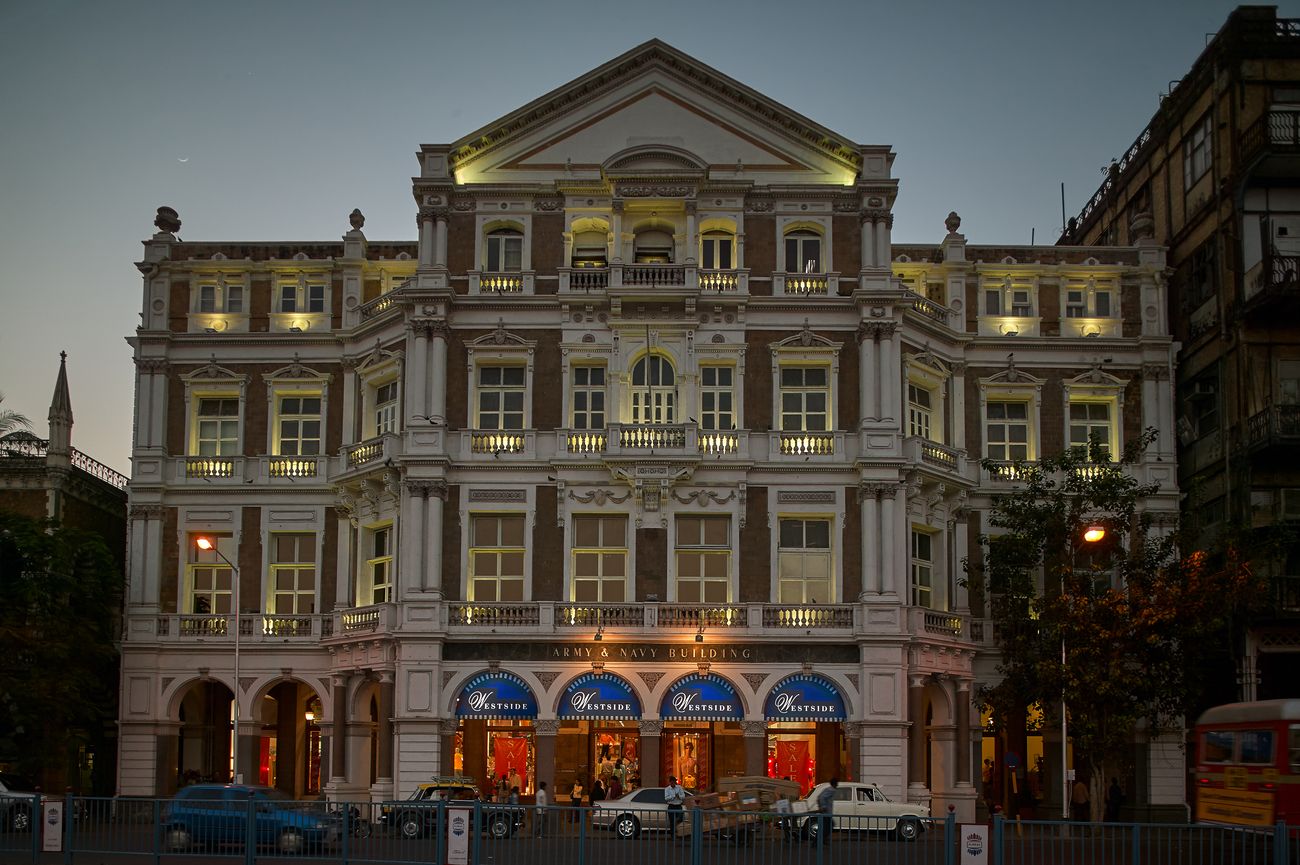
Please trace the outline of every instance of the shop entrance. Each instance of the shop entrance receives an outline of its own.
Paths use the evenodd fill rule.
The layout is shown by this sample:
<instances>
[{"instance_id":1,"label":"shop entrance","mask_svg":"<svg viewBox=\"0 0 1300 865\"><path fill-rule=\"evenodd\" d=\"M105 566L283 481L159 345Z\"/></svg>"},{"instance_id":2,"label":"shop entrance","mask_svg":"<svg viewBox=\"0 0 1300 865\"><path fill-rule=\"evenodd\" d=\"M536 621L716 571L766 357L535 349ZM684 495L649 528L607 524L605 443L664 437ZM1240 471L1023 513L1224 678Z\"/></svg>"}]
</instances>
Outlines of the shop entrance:
<instances>
[{"instance_id":1,"label":"shop entrance","mask_svg":"<svg viewBox=\"0 0 1300 865\"><path fill-rule=\"evenodd\" d=\"M802 794L806 795L817 782L817 732L815 723L784 722L769 722L767 734L767 775L774 778L787 778L799 784Z\"/></svg>"},{"instance_id":2,"label":"shop entrance","mask_svg":"<svg viewBox=\"0 0 1300 865\"><path fill-rule=\"evenodd\" d=\"M661 740L661 779L666 785L670 776L675 776L683 787L692 791L704 791L711 788L714 778L712 758L712 731L708 724L700 726L685 722L670 722L665 722Z\"/></svg>"},{"instance_id":3,"label":"shop entrance","mask_svg":"<svg viewBox=\"0 0 1300 865\"><path fill-rule=\"evenodd\" d=\"M640 787L640 744L639 721L602 721L591 722L592 728L589 735L592 774L602 782L610 799Z\"/></svg>"},{"instance_id":4,"label":"shop entrance","mask_svg":"<svg viewBox=\"0 0 1300 865\"><path fill-rule=\"evenodd\" d=\"M521 797L535 793L535 736L532 720L485 719L462 719L458 733L453 741L455 750L453 764L457 774L463 774L475 778L484 797L502 798L509 793L511 787L518 786Z\"/></svg>"}]
</instances>

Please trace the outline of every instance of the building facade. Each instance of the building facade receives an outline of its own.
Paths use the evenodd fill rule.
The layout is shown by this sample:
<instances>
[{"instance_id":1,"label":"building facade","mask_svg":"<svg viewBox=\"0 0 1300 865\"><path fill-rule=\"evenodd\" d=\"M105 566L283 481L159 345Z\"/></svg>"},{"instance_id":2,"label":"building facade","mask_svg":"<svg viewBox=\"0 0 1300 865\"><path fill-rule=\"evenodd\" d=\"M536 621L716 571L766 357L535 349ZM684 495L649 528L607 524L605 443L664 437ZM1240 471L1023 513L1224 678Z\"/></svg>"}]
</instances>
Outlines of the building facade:
<instances>
[{"instance_id":1,"label":"building facade","mask_svg":"<svg viewBox=\"0 0 1300 865\"><path fill-rule=\"evenodd\" d=\"M1128 243L1138 230L1167 247L1171 272L1169 307L1174 334L1181 344L1176 382L1180 486L1188 494L1183 509L1208 542L1231 526L1263 526L1300 519L1300 478L1294 458L1300 445L1300 331L1295 320L1300 250L1300 20L1278 19L1275 6L1247 6L1236 9L1154 116L1077 218L1071 220L1062 243ZM1212 676L1210 703L1300 696L1293 669L1300 642L1300 547L1272 567L1272 602L1250 625L1234 651L1237 667Z\"/></svg>"},{"instance_id":2,"label":"building facade","mask_svg":"<svg viewBox=\"0 0 1300 865\"><path fill-rule=\"evenodd\" d=\"M1012 469L983 474L977 459L1031 460L1100 434L1116 447L1149 426L1163 430L1142 471L1176 507L1163 251L1148 238L1124 249L968 246L952 213L939 243L902 247L890 238L896 182L889 147L855 144L655 40L449 145L423 145L413 186L419 239L371 243L357 210L341 243L182 242L176 213L163 207L142 261L144 322L133 339L138 373L120 792L166 793L190 777L228 775L236 706L240 774L292 791L362 798L404 795L433 772L517 780L524 794L610 773L649 787L674 775L703 790L730 773L870 779L889 793L973 818L984 744L972 693L994 670L991 633L968 592L961 563L977 549L990 493L1015 483ZM197 537L215 538L216 553L198 550Z\"/></svg>"}]
</instances>

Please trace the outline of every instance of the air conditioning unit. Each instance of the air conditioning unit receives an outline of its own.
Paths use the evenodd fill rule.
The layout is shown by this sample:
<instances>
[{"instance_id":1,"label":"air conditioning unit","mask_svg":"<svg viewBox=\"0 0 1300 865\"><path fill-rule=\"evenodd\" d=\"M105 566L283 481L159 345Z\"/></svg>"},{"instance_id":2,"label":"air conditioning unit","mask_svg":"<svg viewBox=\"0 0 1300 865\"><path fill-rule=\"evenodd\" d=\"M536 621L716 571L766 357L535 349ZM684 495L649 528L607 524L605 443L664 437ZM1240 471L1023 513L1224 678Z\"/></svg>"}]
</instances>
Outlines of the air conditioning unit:
<instances>
[{"instance_id":1,"label":"air conditioning unit","mask_svg":"<svg viewBox=\"0 0 1300 865\"><path fill-rule=\"evenodd\" d=\"M1281 490L1278 518L1283 521L1300 521L1300 489L1292 488L1286 488Z\"/></svg>"},{"instance_id":2,"label":"air conditioning unit","mask_svg":"<svg viewBox=\"0 0 1300 865\"><path fill-rule=\"evenodd\" d=\"M1195 427L1191 420L1185 416L1180 416L1176 423L1177 433L1180 443L1185 446L1191 445L1197 439Z\"/></svg>"},{"instance_id":3,"label":"air conditioning unit","mask_svg":"<svg viewBox=\"0 0 1300 865\"><path fill-rule=\"evenodd\" d=\"M1274 215L1270 217L1272 246L1278 255L1289 256L1300 256L1300 216L1288 216Z\"/></svg>"}]
</instances>

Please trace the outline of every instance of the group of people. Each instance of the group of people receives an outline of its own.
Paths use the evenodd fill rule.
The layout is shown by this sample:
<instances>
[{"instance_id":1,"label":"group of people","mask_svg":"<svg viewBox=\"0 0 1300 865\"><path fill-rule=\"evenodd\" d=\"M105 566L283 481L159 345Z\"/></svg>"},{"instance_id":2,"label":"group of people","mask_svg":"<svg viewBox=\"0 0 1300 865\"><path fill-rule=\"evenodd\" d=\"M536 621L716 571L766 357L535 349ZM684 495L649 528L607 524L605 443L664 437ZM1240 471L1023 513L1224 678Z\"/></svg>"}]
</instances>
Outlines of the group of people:
<instances>
[{"instance_id":1,"label":"group of people","mask_svg":"<svg viewBox=\"0 0 1300 865\"><path fill-rule=\"evenodd\" d=\"M1079 777L1070 785L1070 818L1076 822L1090 822L1092 818L1091 794L1086 779ZM1117 778L1112 778L1105 795L1103 818L1104 822L1117 822L1122 808L1126 801L1126 796ZM998 804L998 792L995 767L992 759L985 759L982 776L984 801L991 813ZM1034 782L1022 789L1022 795L1026 795L1036 802L1042 795L1043 762L1041 756L1028 780Z\"/></svg>"}]
</instances>

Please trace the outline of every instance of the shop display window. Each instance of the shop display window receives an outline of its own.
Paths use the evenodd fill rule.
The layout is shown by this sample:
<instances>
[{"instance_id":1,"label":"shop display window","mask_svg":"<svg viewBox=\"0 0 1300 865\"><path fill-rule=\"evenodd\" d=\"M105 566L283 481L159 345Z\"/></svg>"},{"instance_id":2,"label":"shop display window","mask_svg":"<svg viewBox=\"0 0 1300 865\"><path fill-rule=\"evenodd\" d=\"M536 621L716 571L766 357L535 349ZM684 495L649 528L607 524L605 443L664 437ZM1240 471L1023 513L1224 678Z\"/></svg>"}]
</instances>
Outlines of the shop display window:
<instances>
[{"instance_id":1,"label":"shop display window","mask_svg":"<svg viewBox=\"0 0 1300 865\"><path fill-rule=\"evenodd\" d=\"M677 777L682 786L693 791L705 791L712 788L713 782L711 746L712 735L709 729L691 730L671 730L665 729L660 740L663 754L662 781L666 783L669 776Z\"/></svg>"},{"instance_id":2,"label":"shop display window","mask_svg":"<svg viewBox=\"0 0 1300 865\"><path fill-rule=\"evenodd\" d=\"M591 734L592 750L592 771L594 776L601 780L609 794L609 798L615 798L640 787L640 735L633 721L630 729L619 726L594 729Z\"/></svg>"},{"instance_id":3,"label":"shop display window","mask_svg":"<svg viewBox=\"0 0 1300 865\"><path fill-rule=\"evenodd\" d=\"M774 778L787 778L799 784L802 794L806 795L816 783L816 769L817 761L815 724L784 722L770 722L767 740L767 775Z\"/></svg>"}]
</instances>

